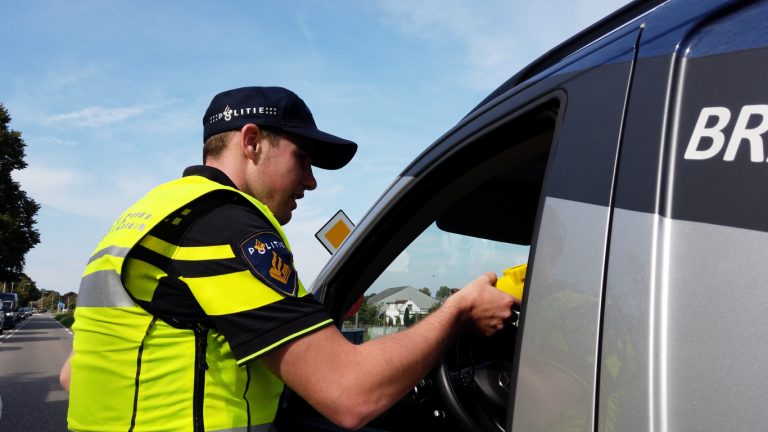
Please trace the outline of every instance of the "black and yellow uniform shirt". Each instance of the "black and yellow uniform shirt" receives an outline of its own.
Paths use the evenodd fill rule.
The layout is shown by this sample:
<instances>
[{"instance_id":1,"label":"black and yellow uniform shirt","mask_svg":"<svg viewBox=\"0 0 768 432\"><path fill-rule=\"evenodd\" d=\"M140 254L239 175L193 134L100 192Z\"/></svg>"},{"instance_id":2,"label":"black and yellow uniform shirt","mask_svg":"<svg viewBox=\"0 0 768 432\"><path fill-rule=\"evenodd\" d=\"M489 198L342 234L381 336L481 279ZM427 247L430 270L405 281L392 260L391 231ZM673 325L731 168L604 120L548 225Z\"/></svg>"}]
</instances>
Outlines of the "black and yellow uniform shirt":
<instances>
[{"instance_id":1,"label":"black and yellow uniform shirt","mask_svg":"<svg viewBox=\"0 0 768 432\"><path fill-rule=\"evenodd\" d=\"M68 420L70 431L146 430L213 431L247 430L254 432L271 430L283 384L254 359L333 323L323 306L307 293L298 276L287 239L268 208L256 200L238 191L225 173L211 167L189 167L182 178L157 187L121 215L94 251L83 275L73 329L75 333Z\"/></svg>"},{"instance_id":2,"label":"black and yellow uniform shirt","mask_svg":"<svg viewBox=\"0 0 768 432\"><path fill-rule=\"evenodd\" d=\"M309 294L299 297L299 279L293 265L293 256L266 217L241 199L233 201L227 198L220 200L208 200L185 207L181 212L190 211L185 215L171 215L168 222L157 225L146 239L138 244L127 258L139 260L162 270L167 275L161 278L150 302L138 302L140 306L172 325L186 327L200 323L221 332L228 342L239 364L252 360L290 341L292 337L309 329L317 330L319 324L331 325L330 317L324 307ZM167 245L177 245L182 248L219 248L223 251L217 258L205 260L182 260L169 258L163 248ZM200 176L235 189L234 183L221 170L206 166L193 166L184 170L184 176ZM128 264L124 278L126 286L130 289L133 281L131 270L143 271L145 266L132 266ZM210 283L218 284L211 290ZM265 292L265 287L275 292Z\"/></svg>"}]
</instances>

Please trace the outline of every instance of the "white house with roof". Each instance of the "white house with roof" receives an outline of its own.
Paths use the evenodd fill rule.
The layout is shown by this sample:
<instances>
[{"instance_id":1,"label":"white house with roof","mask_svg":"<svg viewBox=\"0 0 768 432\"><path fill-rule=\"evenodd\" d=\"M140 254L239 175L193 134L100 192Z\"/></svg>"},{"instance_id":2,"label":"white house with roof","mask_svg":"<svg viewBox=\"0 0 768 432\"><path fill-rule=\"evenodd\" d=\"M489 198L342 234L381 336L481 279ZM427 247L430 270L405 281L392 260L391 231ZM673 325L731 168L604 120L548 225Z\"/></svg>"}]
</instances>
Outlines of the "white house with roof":
<instances>
[{"instance_id":1,"label":"white house with roof","mask_svg":"<svg viewBox=\"0 0 768 432\"><path fill-rule=\"evenodd\" d=\"M398 325L404 325L405 311L408 310L410 316L421 315L426 314L431 307L439 303L439 301L425 294L410 286L402 286L387 289L375 295L368 299L368 304L378 307L380 313L385 312L387 318Z\"/></svg>"}]
</instances>

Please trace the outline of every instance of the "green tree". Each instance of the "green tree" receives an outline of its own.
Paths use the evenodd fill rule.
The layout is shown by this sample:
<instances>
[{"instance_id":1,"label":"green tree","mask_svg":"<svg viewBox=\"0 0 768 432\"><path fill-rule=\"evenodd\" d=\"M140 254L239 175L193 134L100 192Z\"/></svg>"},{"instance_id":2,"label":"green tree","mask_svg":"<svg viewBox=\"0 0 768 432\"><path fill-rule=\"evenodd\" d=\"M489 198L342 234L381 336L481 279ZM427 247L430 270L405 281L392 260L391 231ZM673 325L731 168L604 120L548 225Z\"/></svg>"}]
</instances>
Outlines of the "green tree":
<instances>
[{"instance_id":1,"label":"green tree","mask_svg":"<svg viewBox=\"0 0 768 432\"><path fill-rule=\"evenodd\" d=\"M43 294L42 305L41 307L47 309L51 310L55 310L60 300L61 296L57 291L49 290L44 290Z\"/></svg>"},{"instance_id":2,"label":"green tree","mask_svg":"<svg viewBox=\"0 0 768 432\"><path fill-rule=\"evenodd\" d=\"M432 295L430 289L428 287L424 287L424 288L419 289L419 291L431 297Z\"/></svg>"},{"instance_id":3,"label":"green tree","mask_svg":"<svg viewBox=\"0 0 768 432\"><path fill-rule=\"evenodd\" d=\"M26 145L22 139L20 132L8 128L11 118L4 106L0 103L0 280L5 281L18 280L24 268L26 253L40 242L39 232L33 227L36 223L35 217L40 207L36 202L27 196L26 192L22 191L18 182L13 181L11 174L14 170L24 169L28 165L24 161Z\"/></svg>"},{"instance_id":4,"label":"green tree","mask_svg":"<svg viewBox=\"0 0 768 432\"><path fill-rule=\"evenodd\" d=\"M406 307L404 315L403 323L405 326L409 326L412 324L410 316L410 309Z\"/></svg>"},{"instance_id":5,"label":"green tree","mask_svg":"<svg viewBox=\"0 0 768 432\"><path fill-rule=\"evenodd\" d=\"M62 301L65 303L66 307L71 309L70 304L74 302L76 302L78 296L76 293L72 292L68 292L68 293L62 295Z\"/></svg>"},{"instance_id":6,"label":"green tree","mask_svg":"<svg viewBox=\"0 0 768 432\"><path fill-rule=\"evenodd\" d=\"M440 286L436 293L435 298L440 301L443 302L451 295L451 289L446 286Z\"/></svg>"},{"instance_id":7,"label":"green tree","mask_svg":"<svg viewBox=\"0 0 768 432\"><path fill-rule=\"evenodd\" d=\"M21 278L15 285L14 292L17 293L20 307L27 307L31 301L36 301L40 299L40 290L36 287L36 283L32 280L26 274L22 273Z\"/></svg>"},{"instance_id":8,"label":"green tree","mask_svg":"<svg viewBox=\"0 0 768 432\"><path fill-rule=\"evenodd\" d=\"M372 296L370 295L365 296L362 304L360 308L357 313L359 325L382 325L382 320L379 316L379 310L377 306L368 304L368 300Z\"/></svg>"}]
</instances>

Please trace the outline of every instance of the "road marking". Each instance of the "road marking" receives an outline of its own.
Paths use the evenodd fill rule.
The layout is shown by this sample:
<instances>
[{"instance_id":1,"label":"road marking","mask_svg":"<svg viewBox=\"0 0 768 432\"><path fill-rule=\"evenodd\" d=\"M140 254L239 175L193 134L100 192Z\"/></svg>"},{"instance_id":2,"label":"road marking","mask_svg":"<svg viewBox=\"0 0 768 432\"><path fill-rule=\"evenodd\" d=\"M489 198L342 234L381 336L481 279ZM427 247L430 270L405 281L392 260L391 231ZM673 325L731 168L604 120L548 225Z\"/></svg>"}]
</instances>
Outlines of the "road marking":
<instances>
[{"instance_id":1,"label":"road marking","mask_svg":"<svg viewBox=\"0 0 768 432\"><path fill-rule=\"evenodd\" d=\"M63 401L69 399L69 395L66 391L62 390L51 390L53 391L49 391L45 399L45 402Z\"/></svg>"},{"instance_id":2,"label":"road marking","mask_svg":"<svg viewBox=\"0 0 768 432\"><path fill-rule=\"evenodd\" d=\"M7 335L0 336L0 339L7 339L12 336L16 334L16 332L20 330L26 325L28 321L24 321L23 323L17 325L13 330L9 330ZM0 341L0 345L1 344L5 341Z\"/></svg>"},{"instance_id":3,"label":"road marking","mask_svg":"<svg viewBox=\"0 0 768 432\"><path fill-rule=\"evenodd\" d=\"M48 316L52 319L68 332L70 335L74 336L73 331L72 333L71 328L66 328L68 327L63 326L63 324L57 320L55 320L52 316Z\"/></svg>"},{"instance_id":4,"label":"road marking","mask_svg":"<svg viewBox=\"0 0 768 432\"><path fill-rule=\"evenodd\" d=\"M29 317L22 323L17 325L14 329L7 331L8 332L0 337L0 345L6 341L2 339L8 339L25 326L29 321ZM49 316L49 318L53 320L66 330L69 334L73 336L72 330L62 325L60 322Z\"/></svg>"},{"instance_id":5,"label":"road marking","mask_svg":"<svg viewBox=\"0 0 768 432\"><path fill-rule=\"evenodd\" d=\"M0 336L0 339L7 339L14 335L17 332L26 325L28 321L25 320L22 324L18 325L13 329L9 331L6 335ZM0 340L0 344L1 344L5 341Z\"/></svg>"}]
</instances>

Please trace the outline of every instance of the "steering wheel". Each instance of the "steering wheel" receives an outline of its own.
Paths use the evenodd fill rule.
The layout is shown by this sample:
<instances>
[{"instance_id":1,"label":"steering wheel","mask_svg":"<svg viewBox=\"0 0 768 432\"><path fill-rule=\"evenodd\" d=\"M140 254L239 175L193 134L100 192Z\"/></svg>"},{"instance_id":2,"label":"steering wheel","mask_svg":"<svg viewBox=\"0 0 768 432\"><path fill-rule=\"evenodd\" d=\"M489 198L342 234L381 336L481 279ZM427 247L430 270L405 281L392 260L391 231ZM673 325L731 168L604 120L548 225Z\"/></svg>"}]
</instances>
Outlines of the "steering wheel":
<instances>
[{"instance_id":1,"label":"steering wheel","mask_svg":"<svg viewBox=\"0 0 768 432\"><path fill-rule=\"evenodd\" d=\"M461 336L441 359L437 368L437 387L445 406L447 412L459 425L464 430L470 432L505 432L505 428L512 367L512 354L516 327L511 327L488 339L466 335ZM472 349L472 344L481 351L478 360L484 362L476 365ZM499 349L498 344L506 345ZM463 352L465 359L460 358Z\"/></svg>"}]
</instances>

